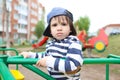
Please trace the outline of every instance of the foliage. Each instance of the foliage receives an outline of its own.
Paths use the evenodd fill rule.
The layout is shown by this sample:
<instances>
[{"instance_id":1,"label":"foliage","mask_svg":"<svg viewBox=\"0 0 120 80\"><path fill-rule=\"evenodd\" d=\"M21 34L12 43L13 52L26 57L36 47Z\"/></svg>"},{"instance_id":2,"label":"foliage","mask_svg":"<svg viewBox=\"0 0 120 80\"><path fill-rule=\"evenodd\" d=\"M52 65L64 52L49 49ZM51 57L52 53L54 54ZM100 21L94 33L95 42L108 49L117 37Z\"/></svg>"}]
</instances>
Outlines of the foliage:
<instances>
[{"instance_id":1,"label":"foliage","mask_svg":"<svg viewBox=\"0 0 120 80\"><path fill-rule=\"evenodd\" d=\"M88 16L83 16L85 17L80 17L74 24L74 25L79 27L77 28L80 30L85 30L87 32L89 29L90 24L90 20L89 20Z\"/></svg>"},{"instance_id":2,"label":"foliage","mask_svg":"<svg viewBox=\"0 0 120 80\"><path fill-rule=\"evenodd\" d=\"M35 29L35 33L34 33L37 38L39 39L42 35L44 31L45 27L44 22L42 20L38 22Z\"/></svg>"}]
</instances>

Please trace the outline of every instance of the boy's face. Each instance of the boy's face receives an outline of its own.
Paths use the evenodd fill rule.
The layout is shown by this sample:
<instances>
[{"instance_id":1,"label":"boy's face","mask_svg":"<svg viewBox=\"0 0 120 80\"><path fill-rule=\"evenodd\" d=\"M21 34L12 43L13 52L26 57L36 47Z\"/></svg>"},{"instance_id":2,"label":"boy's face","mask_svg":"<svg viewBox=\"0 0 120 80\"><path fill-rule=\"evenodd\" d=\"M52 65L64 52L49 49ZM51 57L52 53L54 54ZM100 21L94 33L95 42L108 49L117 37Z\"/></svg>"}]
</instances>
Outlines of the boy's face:
<instances>
[{"instance_id":1,"label":"boy's face","mask_svg":"<svg viewBox=\"0 0 120 80\"><path fill-rule=\"evenodd\" d=\"M67 21L65 17L66 16L61 16L53 18L51 20L50 28L52 36L58 40L61 40L67 37L71 31L70 28L70 26Z\"/></svg>"}]
</instances>

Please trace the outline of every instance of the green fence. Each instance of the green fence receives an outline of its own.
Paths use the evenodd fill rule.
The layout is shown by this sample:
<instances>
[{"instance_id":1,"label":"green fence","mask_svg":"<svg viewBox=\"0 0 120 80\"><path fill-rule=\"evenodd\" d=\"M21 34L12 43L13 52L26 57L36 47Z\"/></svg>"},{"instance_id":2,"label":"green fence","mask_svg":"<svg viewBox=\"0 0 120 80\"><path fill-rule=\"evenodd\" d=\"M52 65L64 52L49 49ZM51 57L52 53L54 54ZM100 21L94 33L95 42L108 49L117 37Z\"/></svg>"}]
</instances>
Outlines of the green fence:
<instances>
[{"instance_id":1,"label":"green fence","mask_svg":"<svg viewBox=\"0 0 120 80\"><path fill-rule=\"evenodd\" d=\"M84 64L106 64L106 80L109 80L109 64L120 64L120 56L112 55L114 54L109 54L107 58L85 58L84 60Z\"/></svg>"},{"instance_id":2,"label":"green fence","mask_svg":"<svg viewBox=\"0 0 120 80\"><path fill-rule=\"evenodd\" d=\"M26 58L26 59L21 56L15 56L9 57L6 55L0 55L0 80L15 80L11 73L10 72L8 67L6 67L10 64L16 64L14 65L19 64L21 64L28 69L34 72L44 78L48 80L53 80L55 79L41 70L34 66L32 65L36 63L38 59L36 59ZM110 54L107 58L84 58L84 64L106 64L106 80L109 80L109 64L120 64L120 56L118 56ZM11 50L16 52L16 55L18 55L18 52L14 49L1 49L0 47L0 50L7 50L5 51Z\"/></svg>"}]
</instances>

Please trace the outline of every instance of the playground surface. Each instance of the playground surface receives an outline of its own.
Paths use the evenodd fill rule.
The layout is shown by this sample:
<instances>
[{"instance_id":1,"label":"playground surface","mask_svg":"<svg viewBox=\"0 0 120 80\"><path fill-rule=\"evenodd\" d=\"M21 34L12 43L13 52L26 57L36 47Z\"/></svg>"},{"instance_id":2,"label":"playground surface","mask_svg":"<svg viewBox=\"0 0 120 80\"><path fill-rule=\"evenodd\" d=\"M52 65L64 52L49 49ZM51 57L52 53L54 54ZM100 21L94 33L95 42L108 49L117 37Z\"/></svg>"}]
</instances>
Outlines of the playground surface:
<instances>
[{"instance_id":1,"label":"playground surface","mask_svg":"<svg viewBox=\"0 0 120 80\"><path fill-rule=\"evenodd\" d=\"M105 71L105 65L101 64L103 65L99 64L97 64L93 65L92 63L92 65L86 64L88 65L83 65L81 72L81 80L106 80ZM23 80L47 80L43 78L31 71L20 65L19 66L19 71L24 75L25 79ZM109 74L110 76L109 80L120 80L120 76L119 78L120 74L120 65L116 64L113 65L112 63L110 66L110 74ZM45 72L47 73L47 72L46 68L41 67L40 69ZM10 69L15 69L15 65L10 65L10 67L9 65Z\"/></svg>"}]
</instances>

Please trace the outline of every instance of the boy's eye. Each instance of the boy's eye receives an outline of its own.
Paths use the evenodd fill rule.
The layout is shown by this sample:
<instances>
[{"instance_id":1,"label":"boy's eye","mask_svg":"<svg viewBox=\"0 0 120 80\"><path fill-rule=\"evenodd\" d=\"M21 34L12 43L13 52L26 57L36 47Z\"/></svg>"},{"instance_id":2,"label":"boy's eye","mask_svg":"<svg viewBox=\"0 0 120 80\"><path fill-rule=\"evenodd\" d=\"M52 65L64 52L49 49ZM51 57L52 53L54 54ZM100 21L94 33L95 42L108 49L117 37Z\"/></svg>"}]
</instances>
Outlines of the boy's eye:
<instances>
[{"instance_id":1,"label":"boy's eye","mask_svg":"<svg viewBox=\"0 0 120 80\"><path fill-rule=\"evenodd\" d=\"M58 25L56 23L51 25L54 26L54 27Z\"/></svg>"},{"instance_id":2,"label":"boy's eye","mask_svg":"<svg viewBox=\"0 0 120 80\"><path fill-rule=\"evenodd\" d=\"M66 26L68 24L64 23L61 23L61 25Z\"/></svg>"}]
</instances>

